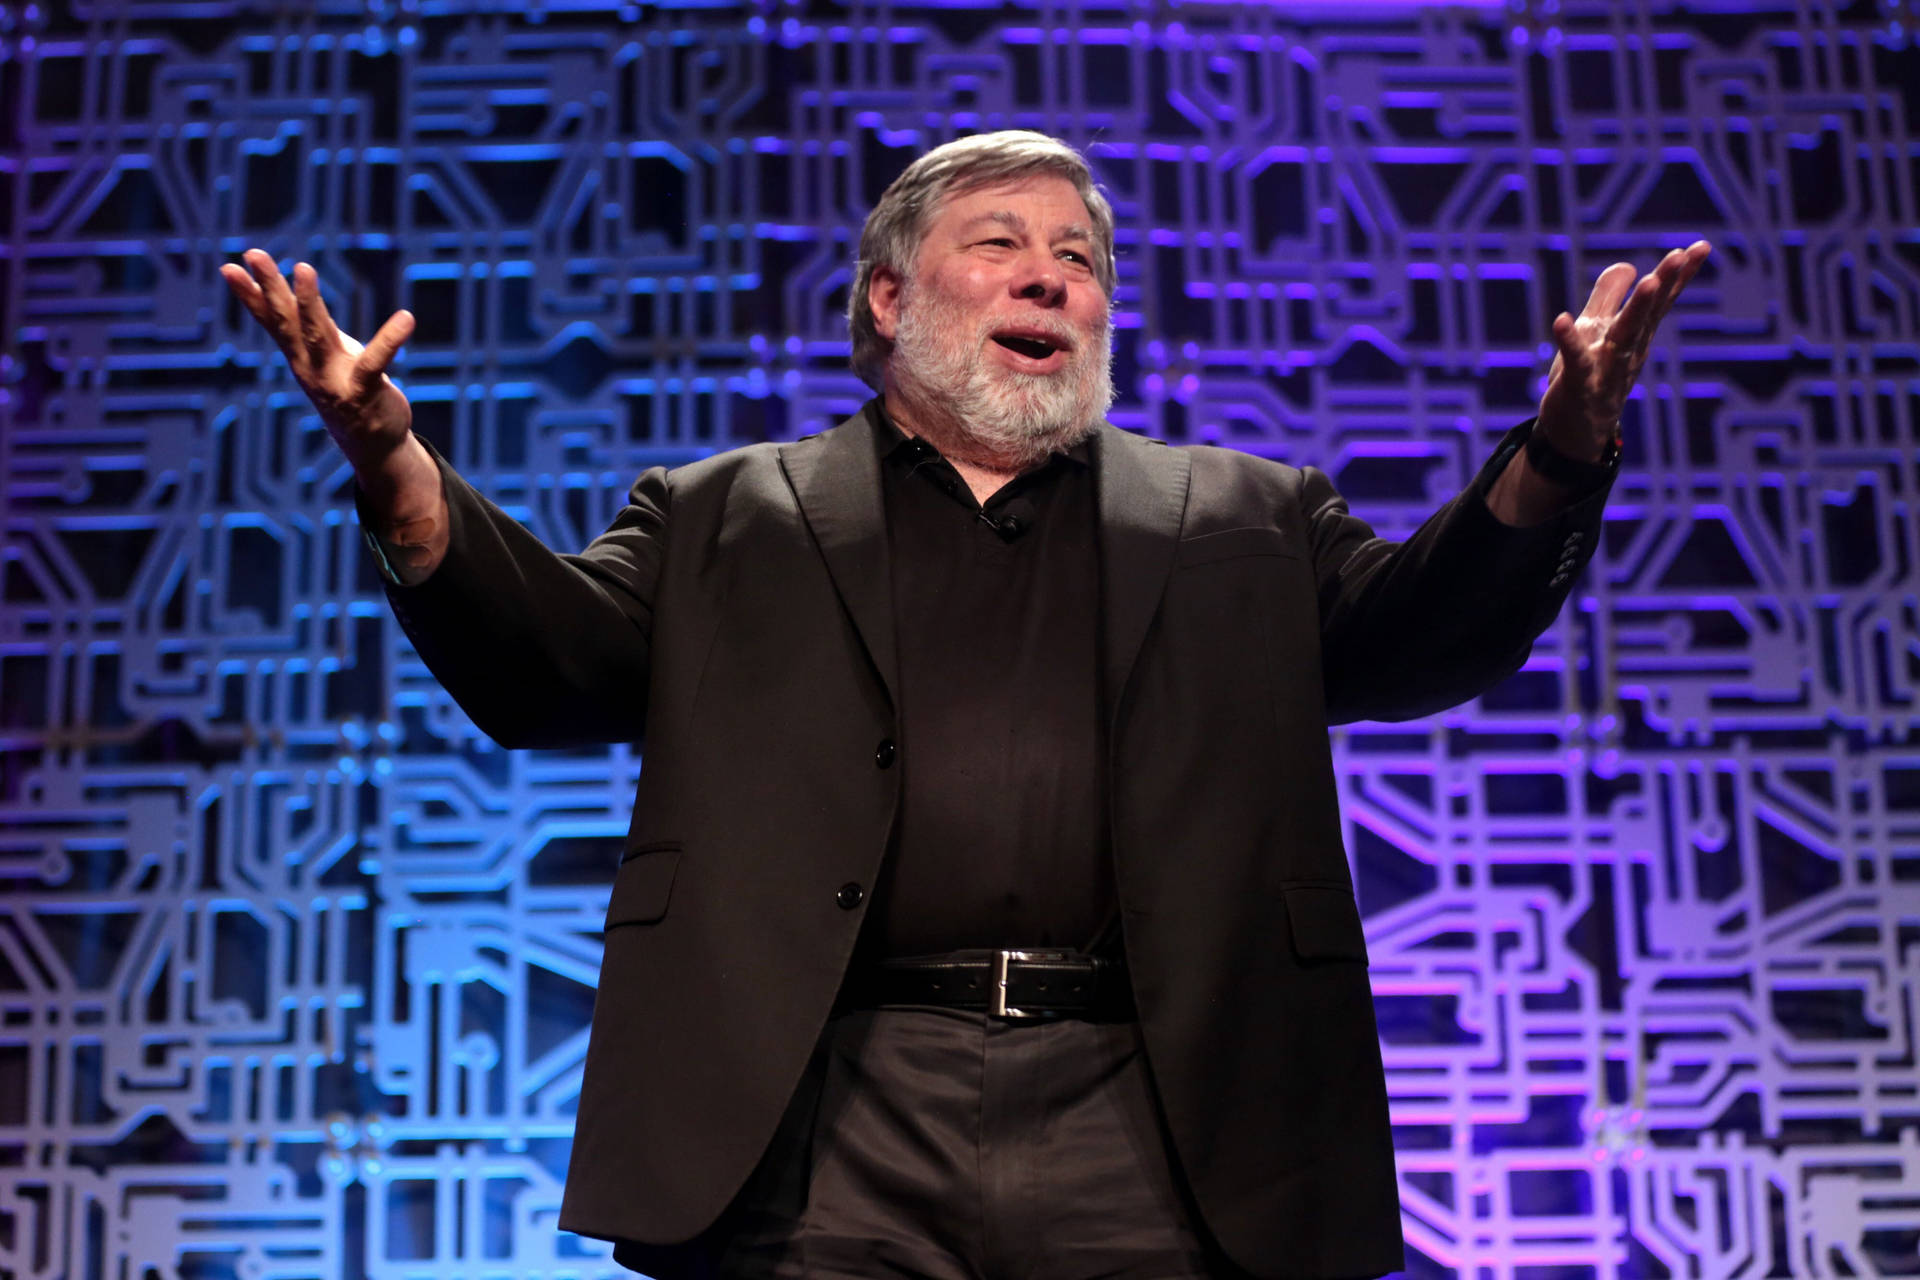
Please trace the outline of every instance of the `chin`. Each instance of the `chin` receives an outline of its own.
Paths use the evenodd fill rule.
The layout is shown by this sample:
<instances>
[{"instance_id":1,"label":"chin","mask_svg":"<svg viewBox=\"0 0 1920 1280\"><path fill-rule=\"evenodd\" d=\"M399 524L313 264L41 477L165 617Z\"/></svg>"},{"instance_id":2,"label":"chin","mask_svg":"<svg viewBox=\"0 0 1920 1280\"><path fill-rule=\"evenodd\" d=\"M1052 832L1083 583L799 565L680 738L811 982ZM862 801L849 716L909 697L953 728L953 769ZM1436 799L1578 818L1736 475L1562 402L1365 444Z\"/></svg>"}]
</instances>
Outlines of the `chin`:
<instances>
[{"instance_id":1,"label":"chin","mask_svg":"<svg viewBox=\"0 0 1920 1280\"><path fill-rule=\"evenodd\" d=\"M996 455L1016 460L1021 467L1034 465L1087 439L1096 429L1112 396L1101 404L1062 385L1045 385L1064 375L1017 375L1004 381L984 398L990 401L961 425L969 436Z\"/></svg>"},{"instance_id":2,"label":"chin","mask_svg":"<svg viewBox=\"0 0 1920 1280\"><path fill-rule=\"evenodd\" d=\"M1087 439L1098 427L1113 399L1110 325L1104 344L1084 343L1061 368L1043 374L1009 369L984 348L992 337L983 330L975 342L955 341L914 309L897 336L888 379L910 409L913 422L950 458L988 467L1024 470Z\"/></svg>"}]
</instances>

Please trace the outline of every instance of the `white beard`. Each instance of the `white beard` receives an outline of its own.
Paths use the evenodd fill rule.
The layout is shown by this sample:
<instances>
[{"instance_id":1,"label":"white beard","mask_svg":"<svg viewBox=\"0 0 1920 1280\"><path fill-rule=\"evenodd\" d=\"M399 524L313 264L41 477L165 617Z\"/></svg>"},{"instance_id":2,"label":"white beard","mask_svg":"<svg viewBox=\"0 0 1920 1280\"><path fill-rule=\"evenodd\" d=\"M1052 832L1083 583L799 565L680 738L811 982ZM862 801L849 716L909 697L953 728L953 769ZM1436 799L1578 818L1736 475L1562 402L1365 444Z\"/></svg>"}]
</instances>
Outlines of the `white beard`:
<instances>
[{"instance_id":1,"label":"white beard","mask_svg":"<svg viewBox=\"0 0 1920 1280\"><path fill-rule=\"evenodd\" d=\"M952 459L1024 471L1090 437L1113 402L1111 318L1096 335L1078 332L1064 320L1045 312L1023 313L1022 324L1047 329L1072 344L1065 368L1053 374L1028 374L988 364L985 348L1000 320L970 321L959 306L913 287L904 293L888 370L915 427Z\"/></svg>"}]
</instances>

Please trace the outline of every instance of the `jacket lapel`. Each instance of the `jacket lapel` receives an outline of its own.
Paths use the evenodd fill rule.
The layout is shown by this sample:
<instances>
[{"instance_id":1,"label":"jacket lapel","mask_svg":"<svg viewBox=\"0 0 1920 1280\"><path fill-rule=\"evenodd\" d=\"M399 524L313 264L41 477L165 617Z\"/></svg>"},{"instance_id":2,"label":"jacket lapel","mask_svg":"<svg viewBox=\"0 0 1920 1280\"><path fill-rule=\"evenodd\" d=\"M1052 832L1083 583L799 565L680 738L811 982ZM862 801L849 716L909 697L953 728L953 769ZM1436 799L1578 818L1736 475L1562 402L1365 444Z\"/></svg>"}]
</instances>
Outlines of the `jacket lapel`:
<instances>
[{"instance_id":1,"label":"jacket lapel","mask_svg":"<svg viewBox=\"0 0 1920 1280\"><path fill-rule=\"evenodd\" d=\"M1104 425L1090 440L1095 466L1102 579L1102 645L1105 695L1110 718L1116 716L1130 673L1172 568L1188 492L1191 464L1185 453Z\"/></svg>"},{"instance_id":2,"label":"jacket lapel","mask_svg":"<svg viewBox=\"0 0 1920 1280\"><path fill-rule=\"evenodd\" d=\"M875 422L877 399L856 415L820 436L781 447L780 461L838 593L883 684L890 702L897 707L897 674L890 569Z\"/></svg>"}]
</instances>

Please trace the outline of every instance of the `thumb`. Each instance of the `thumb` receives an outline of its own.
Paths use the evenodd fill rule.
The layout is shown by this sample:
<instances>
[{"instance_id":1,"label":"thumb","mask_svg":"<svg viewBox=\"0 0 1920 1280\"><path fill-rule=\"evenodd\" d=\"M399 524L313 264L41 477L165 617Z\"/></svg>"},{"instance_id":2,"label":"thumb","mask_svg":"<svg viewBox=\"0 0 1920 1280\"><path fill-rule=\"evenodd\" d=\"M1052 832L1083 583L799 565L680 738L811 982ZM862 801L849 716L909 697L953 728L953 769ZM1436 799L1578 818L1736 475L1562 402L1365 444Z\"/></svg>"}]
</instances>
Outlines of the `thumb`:
<instances>
[{"instance_id":1,"label":"thumb","mask_svg":"<svg viewBox=\"0 0 1920 1280\"><path fill-rule=\"evenodd\" d=\"M403 309L394 313L373 336L354 362L353 374L357 390L364 394L370 392L379 385L398 350L414 331L416 326L415 318L411 312Z\"/></svg>"}]
</instances>

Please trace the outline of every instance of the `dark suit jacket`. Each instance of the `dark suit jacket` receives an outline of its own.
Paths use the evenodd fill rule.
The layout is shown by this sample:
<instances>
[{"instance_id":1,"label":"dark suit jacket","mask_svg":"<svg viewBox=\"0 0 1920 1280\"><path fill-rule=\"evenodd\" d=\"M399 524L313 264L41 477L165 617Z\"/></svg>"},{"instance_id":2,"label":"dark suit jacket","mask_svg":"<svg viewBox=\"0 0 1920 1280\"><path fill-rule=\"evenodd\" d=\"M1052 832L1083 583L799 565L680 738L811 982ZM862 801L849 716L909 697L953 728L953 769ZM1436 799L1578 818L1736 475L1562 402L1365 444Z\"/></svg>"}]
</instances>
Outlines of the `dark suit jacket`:
<instances>
[{"instance_id":1,"label":"dark suit jacket","mask_svg":"<svg viewBox=\"0 0 1920 1280\"><path fill-rule=\"evenodd\" d=\"M482 729L509 747L645 738L645 759L625 855L616 875L561 1226L587 1235L664 1243L695 1235L725 1206L763 1151L829 1014L863 916L840 888L875 883L894 819L901 770L881 766L877 745L900 736L893 694L896 657L873 408L800 443L746 447L672 471L646 471L614 525L579 556L557 556L446 469L453 545L429 581L390 596L425 661ZM1397 1193L1364 938L1342 845L1326 725L1343 719L1400 719L1454 706L1517 670L1596 539L1602 494L1533 529L1508 529L1486 510L1483 493L1526 430L1519 427L1471 484L1402 545L1378 540L1321 475L1217 448L1169 448L1104 426L1095 437L1115 877L1146 1049L1180 1168L1220 1246L1255 1274L1372 1275L1402 1266Z\"/></svg>"}]
</instances>

